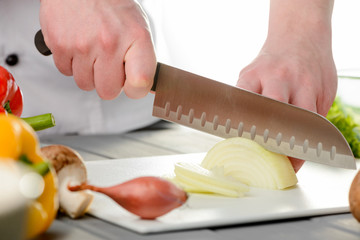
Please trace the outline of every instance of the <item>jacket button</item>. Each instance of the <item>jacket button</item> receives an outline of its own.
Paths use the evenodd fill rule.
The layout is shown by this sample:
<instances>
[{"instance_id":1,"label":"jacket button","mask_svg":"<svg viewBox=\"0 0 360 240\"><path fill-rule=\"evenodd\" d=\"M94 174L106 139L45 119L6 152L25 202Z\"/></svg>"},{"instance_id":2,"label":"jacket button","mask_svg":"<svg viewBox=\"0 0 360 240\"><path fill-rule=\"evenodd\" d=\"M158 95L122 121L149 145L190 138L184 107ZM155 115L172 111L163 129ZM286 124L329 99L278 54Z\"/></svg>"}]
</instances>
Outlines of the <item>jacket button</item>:
<instances>
[{"instance_id":1,"label":"jacket button","mask_svg":"<svg viewBox=\"0 0 360 240\"><path fill-rule=\"evenodd\" d=\"M11 66L15 66L19 61L19 59L17 55L18 54L11 54L7 56L5 61L7 65Z\"/></svg>"}]
</instances>

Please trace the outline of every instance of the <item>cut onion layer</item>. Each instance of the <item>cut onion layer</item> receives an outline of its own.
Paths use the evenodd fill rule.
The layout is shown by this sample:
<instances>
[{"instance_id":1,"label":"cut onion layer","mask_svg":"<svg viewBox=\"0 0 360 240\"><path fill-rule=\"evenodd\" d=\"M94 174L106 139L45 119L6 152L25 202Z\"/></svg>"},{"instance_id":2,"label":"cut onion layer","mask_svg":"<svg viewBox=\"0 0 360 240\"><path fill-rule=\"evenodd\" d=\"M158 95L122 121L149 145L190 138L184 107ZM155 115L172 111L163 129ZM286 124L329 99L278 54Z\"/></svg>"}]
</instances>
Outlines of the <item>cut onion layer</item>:
<instances>
[{"instance_id":1,"label":"cut onion layer","mask_svg":"<svg viewBox=\"0 0 360 240\"><path fill-rule=\"evenodd\" d=\"M216 144L207 154L201 164L201 166L211 171L213 169L217 167L223 167L225 176L230 176L238 180L247 185L255 187L270 189L284 189L293 186L297 183L297 178L294 170L287 156L268 151L256 142L245 138L237 137L224 140Z\"/></svg>"},{"instance_id":2,"label":"cut onion layer","mask_svg":"<svg viewBox=\"0 0 360 240\"><path fill-rule=\"evenodd\" d=\"M229 177L224 176L222 169L214 169L210 171L202 167L198 164L181 162L175 165L175 177L173 181L187 192L198 193L209 193L222 195L230 197L240 197L245 195L243 194L249 190L248 186L240 182Z\"/></svg>"}]
</instances>

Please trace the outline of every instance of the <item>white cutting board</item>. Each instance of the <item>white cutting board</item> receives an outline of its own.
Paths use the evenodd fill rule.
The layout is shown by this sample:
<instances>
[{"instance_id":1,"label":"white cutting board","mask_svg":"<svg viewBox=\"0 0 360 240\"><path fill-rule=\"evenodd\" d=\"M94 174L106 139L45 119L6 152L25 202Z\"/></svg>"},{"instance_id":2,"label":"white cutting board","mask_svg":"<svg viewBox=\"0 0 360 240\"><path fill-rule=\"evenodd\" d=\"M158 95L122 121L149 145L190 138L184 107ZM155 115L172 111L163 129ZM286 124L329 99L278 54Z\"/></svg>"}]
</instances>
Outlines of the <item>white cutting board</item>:
<instances>
[{"instance_id":1,"label":"white cutting board","mask_svg":"<svg viewBox=\"0 0 360 240\"><path fill-rule=\"evenodd\" d=\"M167 231L240 224L283 219L287 219L337 213L349 212L348 201L348 192L356 171L329 167L307 161L297 175L299 182L295 187L285 190L268 190L252 188L245 198L229 198L211 195L191 194L186 204L155 220L142 220L123 209L109 198L104 195L95 193L95 197L90 209L89 213L94 216L140 233L162 232ZM200 163L205 155L205 153L189 154L125 159L92 161L86 163L89 175L89 183L99 186L111 186L136 177L145 175L160 176L173 172L175 162L183 161Z\"/></svg>"}]
</instances>

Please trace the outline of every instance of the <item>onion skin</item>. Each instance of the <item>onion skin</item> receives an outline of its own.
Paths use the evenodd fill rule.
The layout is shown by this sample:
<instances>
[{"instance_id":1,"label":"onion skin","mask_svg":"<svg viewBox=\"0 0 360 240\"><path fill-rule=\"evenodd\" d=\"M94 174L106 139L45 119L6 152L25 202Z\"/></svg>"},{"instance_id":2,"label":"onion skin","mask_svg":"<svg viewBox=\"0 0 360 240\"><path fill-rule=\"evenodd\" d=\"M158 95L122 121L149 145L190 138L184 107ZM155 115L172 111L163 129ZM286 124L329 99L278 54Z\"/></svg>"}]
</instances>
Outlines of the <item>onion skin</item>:
<instances>
[{"instance_id":1,"label":"onion skin","mask_svg":"<svg viewBox=\"0 0 360 240\"><path fill-rule=\"evenodd\" d=\"M349 200L350 210L354 217L360 222L360 170L355 177L351 185L349 193Z\"/></svg>"},{"instance_id":2,"label":"onion skin","mask_svg":"<svg viewBox=\"0 0 360 240\"><path fill-rule=\"evenodd\" d=\"M87 189L107 195L125 209L134 214L139 216L143 219L154 219L167 213L185 203L188 197L185 191L182 190L172 183L159 177L139 177L117 185L109 187L98 187L86 184L83 184L75 186L68 186L69 191L79 191Z\"/></svg>"}]
</instances>

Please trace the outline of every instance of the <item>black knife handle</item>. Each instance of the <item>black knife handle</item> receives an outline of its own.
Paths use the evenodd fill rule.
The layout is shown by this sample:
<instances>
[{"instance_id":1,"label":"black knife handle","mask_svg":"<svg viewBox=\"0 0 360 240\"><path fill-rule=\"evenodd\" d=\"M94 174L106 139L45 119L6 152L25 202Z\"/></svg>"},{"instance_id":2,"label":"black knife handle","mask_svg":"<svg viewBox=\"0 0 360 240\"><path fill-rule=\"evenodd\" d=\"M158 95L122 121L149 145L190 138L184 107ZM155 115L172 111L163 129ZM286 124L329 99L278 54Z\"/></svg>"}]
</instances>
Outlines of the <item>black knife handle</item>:
<instances>
[{"instance_id":1,"label":"black knife handle","mask_svg":"<svg viewBox=\"0 0 360 240\"><path fill-rule=\"evenodd\" d=\"M42 54L46 56L48 56L52 54L50 49L47 46L44 40L44 37L41 30L39 30L36 34L34 40L35 45L38 51Z\"/></svg>"},{"instance_id":2,"label":"black knife handle","mask_svg":"<svg viewBox=\"0 0 360 240\"><path fill-rule=\"evenodd\" d=\"M157 65L155 74L152 87L151 90L151 91L155 92L156 90L156 88L158 80L158 75L160 70L161 64L160 62L157 62Z\"/></svg>"},{"instance_id":3,"label":"black knife handle","mask_svg":"<svg viewBox=\"0 0 360 240\"><path fill-rule=\"evenodd\" d=\"M36 47L39 52L45 56L48 56L52 54L51 50L48 48L44 40L44 37L42 33L42 32L41 28L35 35L34 42ZM156 91L156 87L158 75L160 69L161 63L158 62L157 64L156 71L152 88L151 87L151 91Z\"/></svg>"}]
</instances>

